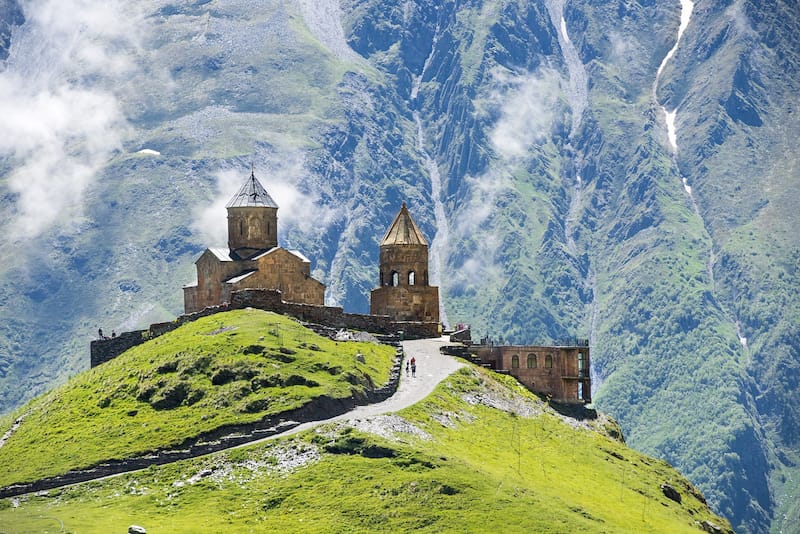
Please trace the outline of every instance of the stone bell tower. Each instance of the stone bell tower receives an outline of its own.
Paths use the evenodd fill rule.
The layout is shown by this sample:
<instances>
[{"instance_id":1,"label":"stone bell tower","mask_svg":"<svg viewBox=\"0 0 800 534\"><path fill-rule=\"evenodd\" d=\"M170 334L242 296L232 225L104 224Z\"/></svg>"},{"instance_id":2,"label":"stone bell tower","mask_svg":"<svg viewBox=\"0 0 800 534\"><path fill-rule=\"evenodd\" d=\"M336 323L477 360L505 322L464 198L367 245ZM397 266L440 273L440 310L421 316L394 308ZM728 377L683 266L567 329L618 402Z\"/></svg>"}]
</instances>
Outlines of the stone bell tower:
<instances>
[{"instance_id":1,"label":"stone bell tower","mask_svg":"<svg viewBox=\"0 0 800 534\"><path fill-rule=\"evenodd\" d=\"M429 285L428 268L428 244L409 212L404 202L399 212L380 243L380 287L371 291L371 300L370 313L376 315L387 315L398 321L439 322L439 308L438 287Z\"/></svg>"},{"instance_id":2,"label":"stone bell tower","mask_svg":"<svg viewBox=\"0 0 800 534\"><path fill-rule=\"evenodd\" d=\"M251 175L226 206L228 223L228 244L230 256L236 259L246 259L277 246L277 205L251 171Z\"/></svg>"}]
</instances>

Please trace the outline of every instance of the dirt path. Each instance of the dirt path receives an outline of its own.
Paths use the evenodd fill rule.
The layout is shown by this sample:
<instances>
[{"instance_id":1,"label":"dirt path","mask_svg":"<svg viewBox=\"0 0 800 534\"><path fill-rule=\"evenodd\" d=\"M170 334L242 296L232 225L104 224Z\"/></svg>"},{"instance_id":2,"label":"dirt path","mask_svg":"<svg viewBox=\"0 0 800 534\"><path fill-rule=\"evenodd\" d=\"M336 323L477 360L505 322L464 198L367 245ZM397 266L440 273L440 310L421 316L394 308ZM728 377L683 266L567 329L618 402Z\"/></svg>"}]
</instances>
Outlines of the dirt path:
<instances>
[{"instance_id":1,"label":"dirt path","mask_svg":"<svg viewBox=\"0 0 800 534\"><path fill-rule=\"evenodd\" d=\"M442 354L439 348L450 343L448 337L443 336L439 338L407 341L402 343L405 354L402 373L397 392L385 401L374 404L359 406L349 412L324 420L306 422L281 433L270 436L261 440L246 443L238 446L242 447L287 436L304 431L325 423L345 420L362 419L397 411L417 403L429 395L438 384L464 364L453 357ZM405 369L405 361L416 358L417 370L416 377L406 376Z\"/></svg>"}]
</instances>

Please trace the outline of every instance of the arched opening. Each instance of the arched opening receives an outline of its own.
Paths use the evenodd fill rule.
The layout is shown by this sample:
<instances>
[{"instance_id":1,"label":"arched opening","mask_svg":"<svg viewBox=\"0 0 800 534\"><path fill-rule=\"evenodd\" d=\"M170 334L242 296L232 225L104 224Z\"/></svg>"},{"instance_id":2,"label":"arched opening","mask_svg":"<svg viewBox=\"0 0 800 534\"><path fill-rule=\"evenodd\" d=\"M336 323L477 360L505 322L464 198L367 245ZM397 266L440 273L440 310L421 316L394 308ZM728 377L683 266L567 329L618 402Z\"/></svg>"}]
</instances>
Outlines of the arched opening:
<instances>
[{"instance_id":1,"label":"arched opening","mask_svg":"<svg viewBox=\"0 0 800 534\"><path fill-rule=\"evenodd\" d=\"M240 219L239 224L239 232L240 236L244 236L244 221Z\"/></svg>"},{"instance_id":2,"label":"arched opening","mask_svg":"<svg viewBox=\"0 0 800 534\"><path fill-rule=\"evenodd\" d=\"M519 356L515 354L516 355L512 355L511 364L512 369L518 369L519 367Z\"/></svg>"},{"instance_id":3,"label":"arched opening","mask_svg":"<svg viewBox=\"0 0 800 534\"><path fill-rule=\"evenodd\" d=\"M408 275L408 284L412 286L415 285L415 273L414 271L410 271Z\"/></svg>"},{"instance_id":4,"label":"arched opening","mask_svg":"<svg viewBox=\"0 0 800 534\"><path fill-rule=\"evenodd\" d=\"M547 368L549 369L553 367L553 359L552 355L548 354L545 359L545 368Z\"/></svg>"},{"instance_id":5,"label":"arched opening","mask_svg":"<svg viewBox=\"0 0 800 534\"><path fill-rule=\"evenodd\" d=\"M380 286L384 286L385 282L384 281L384 275L383 271L380 271L380 276L379 274L380 280Z\"/></svg>"},{"instance_id":6,"label":"arched opening","mask_svg":"<svg viewBox=\"0 0 800 534\"><path fill-rule=\"evenodd\" d=\"M537 368L537 358L536 354L530 353L527 358L527 368L532 369Z\"/></svg>"},{"instance_id":7,"label":"arched opening","mask_svg":"<svg viewBox=\"0 0 800 534\"><path fill-rule=\"evenodd\" d=\"M391 281L390 285L394 287L398 286L399 284L399 273L396 271L392 271L391 276Z\"/></svg>"},{"instance_id":8,"label":"arched opening","mask_svg":"<svg viewBox=\"0 0 800 534\"><path fill-rule=\"evenodd\" d=\"M578 376L582 377L585 373L585 357L583 352L579 352L578 355Z\"/></svg>"}]
</instances>

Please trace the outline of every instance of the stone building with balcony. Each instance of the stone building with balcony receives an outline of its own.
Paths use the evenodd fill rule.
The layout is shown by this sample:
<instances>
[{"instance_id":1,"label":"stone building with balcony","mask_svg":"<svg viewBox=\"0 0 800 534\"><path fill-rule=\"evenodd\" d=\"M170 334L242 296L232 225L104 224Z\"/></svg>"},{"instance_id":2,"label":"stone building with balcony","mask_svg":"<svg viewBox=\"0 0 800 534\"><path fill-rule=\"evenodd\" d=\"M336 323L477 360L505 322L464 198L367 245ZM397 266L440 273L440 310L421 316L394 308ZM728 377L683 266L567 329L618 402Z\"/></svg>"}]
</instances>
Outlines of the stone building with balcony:
<instances>
[{"instance_id":1,"label":"stone building with balcony","mask_svg":"<svg viewBox=\"0 0 800 534\"><path fill-rule=\"evenodd\" d=\"M465 351L474 362L497 371L510 374L532 391L560 403L591 403L590 351L588 339L573 339L550 345L496 345L487 339L482 339L481 344L473 345L467 340Z\"/></svg>"}]
</instances>

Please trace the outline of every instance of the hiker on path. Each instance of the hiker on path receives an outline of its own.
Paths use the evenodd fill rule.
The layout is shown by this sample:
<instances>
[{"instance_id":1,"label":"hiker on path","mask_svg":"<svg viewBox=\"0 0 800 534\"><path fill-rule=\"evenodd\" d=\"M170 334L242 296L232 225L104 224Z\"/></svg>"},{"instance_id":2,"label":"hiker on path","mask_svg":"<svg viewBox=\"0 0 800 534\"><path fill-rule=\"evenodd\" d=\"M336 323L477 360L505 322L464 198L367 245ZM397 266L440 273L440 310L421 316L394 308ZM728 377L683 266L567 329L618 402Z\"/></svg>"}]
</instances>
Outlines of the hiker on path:
<instances>
[{"instance_id":1,"label":"hiker on path","mask_svg":"<svg viewBox=\"0 0 800 534\"><path fill-rule=\"evenodd\" d=\"M409 376L410 372L410 364L407 360L405 369L406 373L406 376Z\"/></svg>"},{"instance_id":2,"label":"hiker on path","mask_svg":"<svg viewBox=\"0 0 800 534\"><path fill-rule=\"evenodd\" d=\"M415 377L416 375L416 361L415 357L412 357L410 361L411 367L412 377Z\"/></svg>"}]
</instances>

